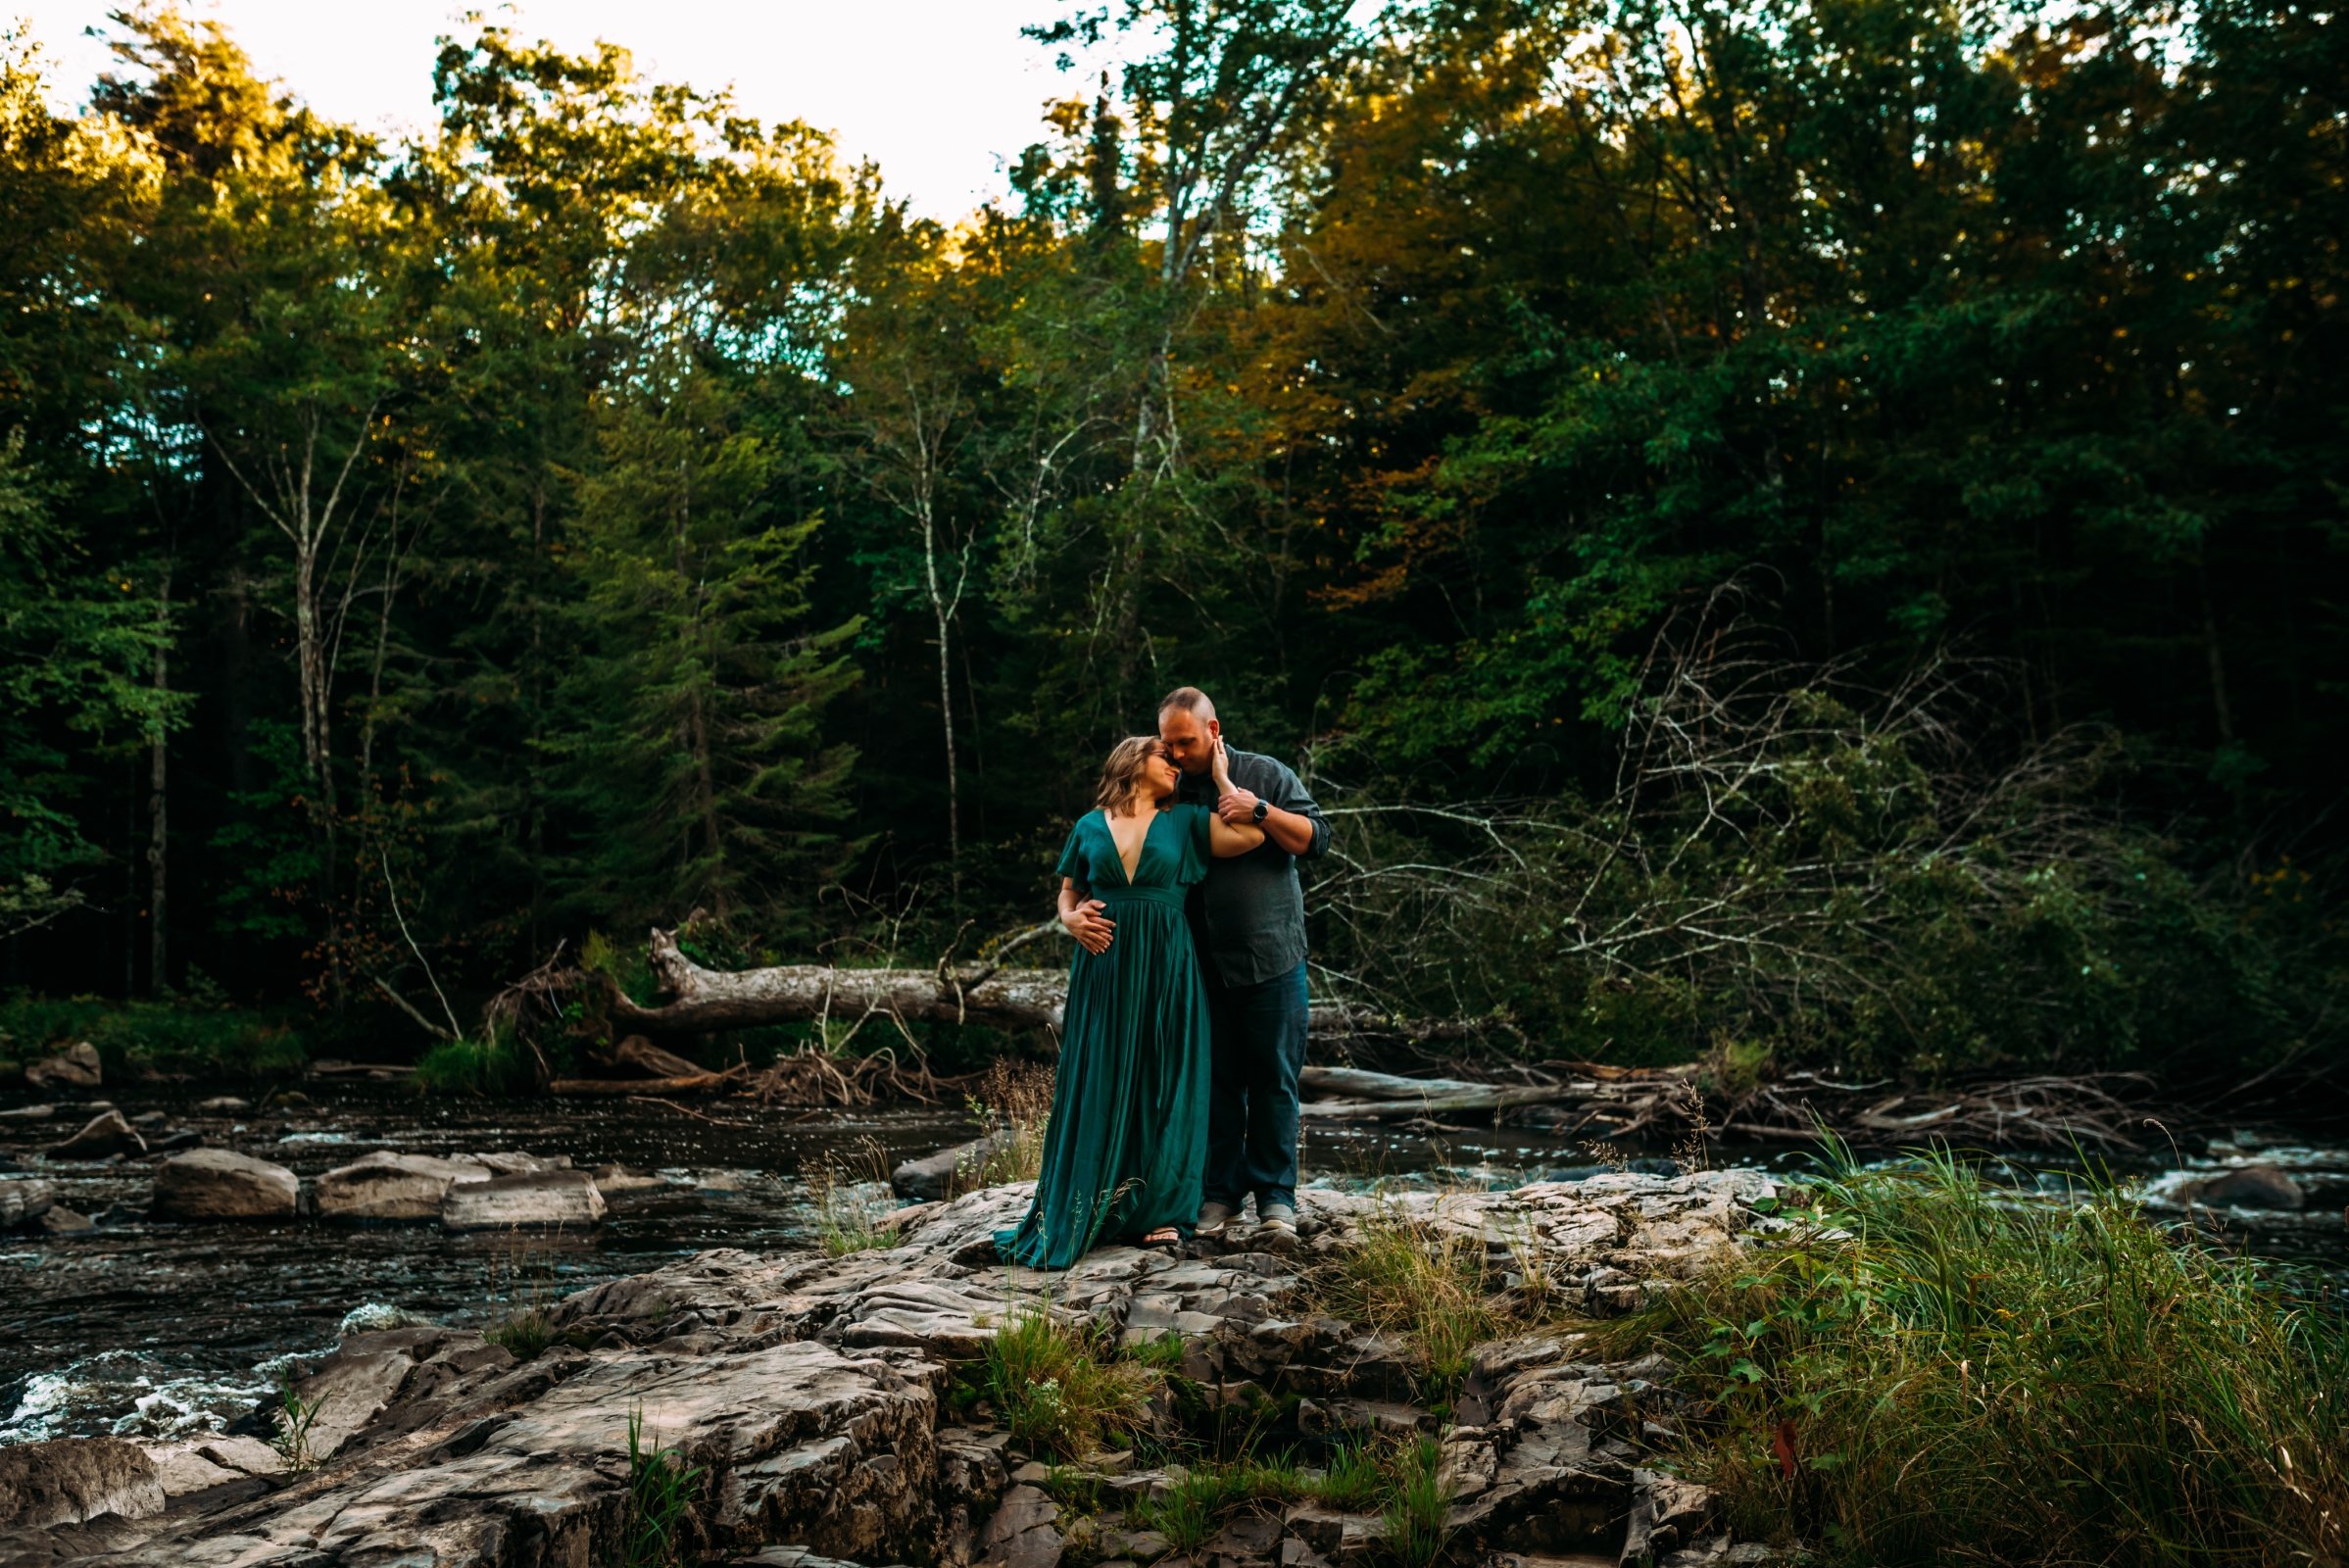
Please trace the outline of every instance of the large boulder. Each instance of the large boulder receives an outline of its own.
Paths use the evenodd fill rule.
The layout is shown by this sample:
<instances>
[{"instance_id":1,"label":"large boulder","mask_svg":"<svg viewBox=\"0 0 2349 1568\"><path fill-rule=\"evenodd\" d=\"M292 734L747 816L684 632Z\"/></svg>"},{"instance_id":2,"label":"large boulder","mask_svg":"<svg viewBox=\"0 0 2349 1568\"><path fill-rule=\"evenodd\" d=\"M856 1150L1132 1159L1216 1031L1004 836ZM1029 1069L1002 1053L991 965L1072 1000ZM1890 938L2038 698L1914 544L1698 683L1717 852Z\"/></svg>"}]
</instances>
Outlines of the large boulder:
<instances>
[{"instance_id":1,"label":"large boulder","mask_svg":"<svg viewBox=\"0 0 2349 1568\"><path fill-rule=\"evenodd\" d=\"M2304 1208L2307 1199L2303 1186L2274 1165L2251 1165L2192 1183L2184 1191L2189 1201L2209 1206L2291 1210Z\"/></svg>"},{"instance_id":2,"label":"large boulder","mask_svg":"<svg viewBox=\"0 0 2349 1568\"><path fill-rule=\"evenodd\" d=\"M65 1052L29 1064L25 1070L25 1083L32 1087L97 1088L102 1084L102 1063L97 1050L90 1042L78 1042Z\"/></svg>"},{"instance_id":3,"label":"large boulder","mask_svg":"<svg viewBox=\"0 0 2349 1568\"><path fill-rule=\"evenodd\" d=\"M454 1184L487 1182L493 1173L479 1161L378 1151L356 1162L330 1170L316 1179L313 1190L316 1212L322 1219L347 1222L369 1221L429 1221L439 1217L444 1198Z\"/></svg>"},{"instance_id":4,"label":"large boulder","mask_svg":"<svg viewBox=\"0 0 2349 1568\"><path fill-rule=\"evenodd\" d=\"M161 1512L166 1495L149 1457L140 1447L116 1438L68 1439L0 1447L0 1530L38 1530L114 1515L132 1520Z\"/></svg>"},{"instance_id":5,"label":"large boulder","mask_svg":"<svg viewBox=\"0 0 2349 1568\"><path fill-rule=\"evenodd\" d=\"M441 1201L440 1222L450 1230L485 1230L521 1228L589 1227L601 1222L608 1208L592 1177L585 1171L555 1170L451 1185Z\"/></svg>"},{"instance_id":6,"label":"large boulder","mask_svg":"<svg viewBox=\"0 0 2349 1568\"><path fill-rule=\"evenodd\" d=\"M1001 1129L984 1137L898 1164L892 1172L890 1185L896 1194L906 1199L928 1200L953 1197L958 1173L983 1171L989 1159L1017 1137L1012 1129Z\"/></svg>"},{"instance_id":7,"label":"large boulder","mask_svg":"<svg viewBox=\"0 0 2349 1568\"><path fill-rule=\"evenodd\" d=\"M146 1142L118 1109L110 1108L99 1113L70 1138L48 1150L49 1158L70 1160L110 1158L122 1154L139 1154L147 1152Z\"/></svg>"},{"instance_id":8,"label":"large boulder","mask_svg":"<svg viewBox=\"0 0 2349 1568\"><path fill-rule=\"evenodd\" d=\"M54 1207L54 1190L51 1182L35 1177L0 1177L0 1230L32 1223Z\"/></svg>"},{"instance_id":9,"label":"large boulder","mask_svg":"<svg viewBox=\"0 0 2349 1568\"><path fill-rule=\"evenodd\" d=\"M298 1205L299 1182L293 1172L279 1165L219 1149L200 1149L171 1157L156 1168L151 1208L154 1217L189 1221L293 1218Z\"/></svg>"}]
</instances>

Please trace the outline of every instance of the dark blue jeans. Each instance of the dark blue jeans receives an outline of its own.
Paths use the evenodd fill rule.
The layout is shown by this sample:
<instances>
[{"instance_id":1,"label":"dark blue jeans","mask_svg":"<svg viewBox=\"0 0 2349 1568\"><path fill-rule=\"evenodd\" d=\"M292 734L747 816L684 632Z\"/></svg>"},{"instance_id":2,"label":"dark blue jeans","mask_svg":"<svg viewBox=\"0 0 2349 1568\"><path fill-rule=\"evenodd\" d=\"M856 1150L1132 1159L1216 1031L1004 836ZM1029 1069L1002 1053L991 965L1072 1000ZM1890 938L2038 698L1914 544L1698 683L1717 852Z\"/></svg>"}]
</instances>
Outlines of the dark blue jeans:
<instances>
[{"instance_id":1,"label":"dark blue jeans","mask_svg":"<svg viewBox=\"0 0 2349 1568\"><path fill-rule=\"evenodd\" d=\"M1267 1204L1295 1204L1298 1122L1298 1082L1306 1046L1307 987L1305 965L1300 962L1294 970L1254 985L1227 986L1209 970L1206 980L1212 1029L1212 1082L1203 1200L1236 1208L1252 1192L1260 1215Z\"/></svg>"}]
</instances>

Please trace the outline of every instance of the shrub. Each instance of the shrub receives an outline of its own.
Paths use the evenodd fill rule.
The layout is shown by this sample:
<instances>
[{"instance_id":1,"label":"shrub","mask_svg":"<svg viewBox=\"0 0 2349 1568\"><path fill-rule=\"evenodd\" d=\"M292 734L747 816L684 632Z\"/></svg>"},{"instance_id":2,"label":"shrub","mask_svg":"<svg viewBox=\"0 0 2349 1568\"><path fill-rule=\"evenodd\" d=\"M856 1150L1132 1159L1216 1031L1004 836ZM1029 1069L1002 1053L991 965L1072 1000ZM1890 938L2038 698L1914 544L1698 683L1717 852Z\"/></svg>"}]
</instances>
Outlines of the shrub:
<instances>
[{"instance_id":1,"label":"shrub","mask_svg":"<svg viewBox=\"0 0 2349 1568\"><path fill-rule=\"evenodd\" d=\"M2098 1190L2077 1206L2012 1199L1945 1156L1904 1174L1837 1169L1816 1190L1817 1217L1788 1242L1732 1262L1607 1332L1618 1346L1651 1344L1687 1359L1686 1385L1710 1411L1679 1462L1724 1494L1739 1534L1806 1538L1845 1563L2252 1564L2341 1561L2349 1528L2349 1331L2335 1312L2302 1303L2273 1266L2216 1254L2189 1236L2161 1234L2118 1193Z\"/></svg>"}]
</instances>

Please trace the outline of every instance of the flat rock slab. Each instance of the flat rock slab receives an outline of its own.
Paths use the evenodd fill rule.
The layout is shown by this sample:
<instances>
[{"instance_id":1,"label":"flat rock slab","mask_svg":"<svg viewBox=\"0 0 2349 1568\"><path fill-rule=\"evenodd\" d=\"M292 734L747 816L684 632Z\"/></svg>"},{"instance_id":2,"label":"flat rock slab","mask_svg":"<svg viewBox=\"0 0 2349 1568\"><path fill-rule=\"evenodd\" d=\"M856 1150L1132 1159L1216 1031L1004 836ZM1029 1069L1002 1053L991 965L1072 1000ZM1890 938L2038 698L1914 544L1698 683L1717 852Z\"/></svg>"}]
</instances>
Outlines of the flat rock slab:
<instances>
[{"instance_id":1,"label":"flat rock slab","mask_svg":"<svg viewBox=\"0 0 2349 1568\"><path fill-rule=\"evenodd\" d=\"M673 1448L716 1478L707 1521L719 1549L755 1550L774 1540L798 1541L819 1555L867 1561L902 1561L916 1544L934 1471L935 1394L927 1371L800 1342L738 1353L680 1358L630 1353L588 1359L577 1371L518 1409L481 1413L456 1410L432 1426L367 1444L355 1458L296 1479L278 1493L186 1519L167 1515L164 1527L103 1559L116 1568L326 1568L405 1564L495 1568L616 1561L628 1472L628 1420L640 1411L645 1445Z\"/></svg>"},{"instance_id":2,"label":"flat rock slab","mask_svg":"<svg viewBox=\"0 0 2349 1568\"><path fill-rule=\"evenodd\" d=\"M493 1174L488 1165L476 1160L380 1151L318 1176L313 1184L314 1208L320 1219L342 1222L416 1222L438 1220L445 1196L454 1185L489 1181Z\"/></svg>"},{"instance_id":3,"label":"flat rock slab","mask_svg":"<svg viewBox=\"0 0 2349 1568\"><path fill-rule=\"evenodd\" d=\"M43 1530L110 1515L135 1520L158 1512L165 1506L165 1494L149 1456L135 1445L113 1438L56 1440L40 1444L0 1446L0 1530Z\"/></svg>"},{"instance_id":4,"label":"flat rock slab","mask_svg":"<svg viewBox=\"0 0 2349 1568\"><path fill-rule=\"evenodd\" d=\"M183 1221L274 1220L293 1218L299 1202L299 1180L290 1169L263 1160L218 1149L200 1149L174 1155L156 1168L150 1211L157 1217Z\"/></svg>"},{"instance_id":5,"label":"flat rock slab","mask_svg":"<svg viewBox=\"0 0 2349 1568\"><path fill-rule=\"evenodd\" d=\"M583 1171L561 1169L451 1185L442 1199L439 1213L440 1222L450 1230L480 1230L516 1228L592 1227L604 1218L608 1207L591 1175Z\"/></svg>"}]
</instances>

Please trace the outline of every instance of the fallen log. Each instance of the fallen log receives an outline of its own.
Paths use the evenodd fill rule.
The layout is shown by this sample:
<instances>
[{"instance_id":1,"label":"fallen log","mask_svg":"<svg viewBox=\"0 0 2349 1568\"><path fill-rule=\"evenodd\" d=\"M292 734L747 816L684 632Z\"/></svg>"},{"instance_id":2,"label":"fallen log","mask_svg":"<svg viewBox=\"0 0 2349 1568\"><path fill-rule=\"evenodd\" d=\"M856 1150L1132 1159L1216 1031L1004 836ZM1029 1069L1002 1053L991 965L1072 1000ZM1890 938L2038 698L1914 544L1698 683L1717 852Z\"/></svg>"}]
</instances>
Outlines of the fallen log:
<instances>
[{"instance_id":1,"label":"fallen log","mask_svg":"<svg viewBox=\"0 0 2349 1568\"><path fill-rule=\"evenodd\" d=\"M1009 968L991 964L924 969L794 964L729 972L705 968L683 954L672 931L653 930L649 957L665 1000L650 1007L629 998L610 975L603 976L609 1021L619 1028L651 1035L700 1033L830 1018L847 1023L875 1015L908 1022L978 1023L1012 1029L1060 1030L1068 976L1065 968ZM1395 1019L1352 1004L1324 1003L1308 1009L1308 1034L1317 1039L1399 1038L1422 1041L1466 1038L1482 1026L1474 1021Z\"/></svg>"}]
</instances>

